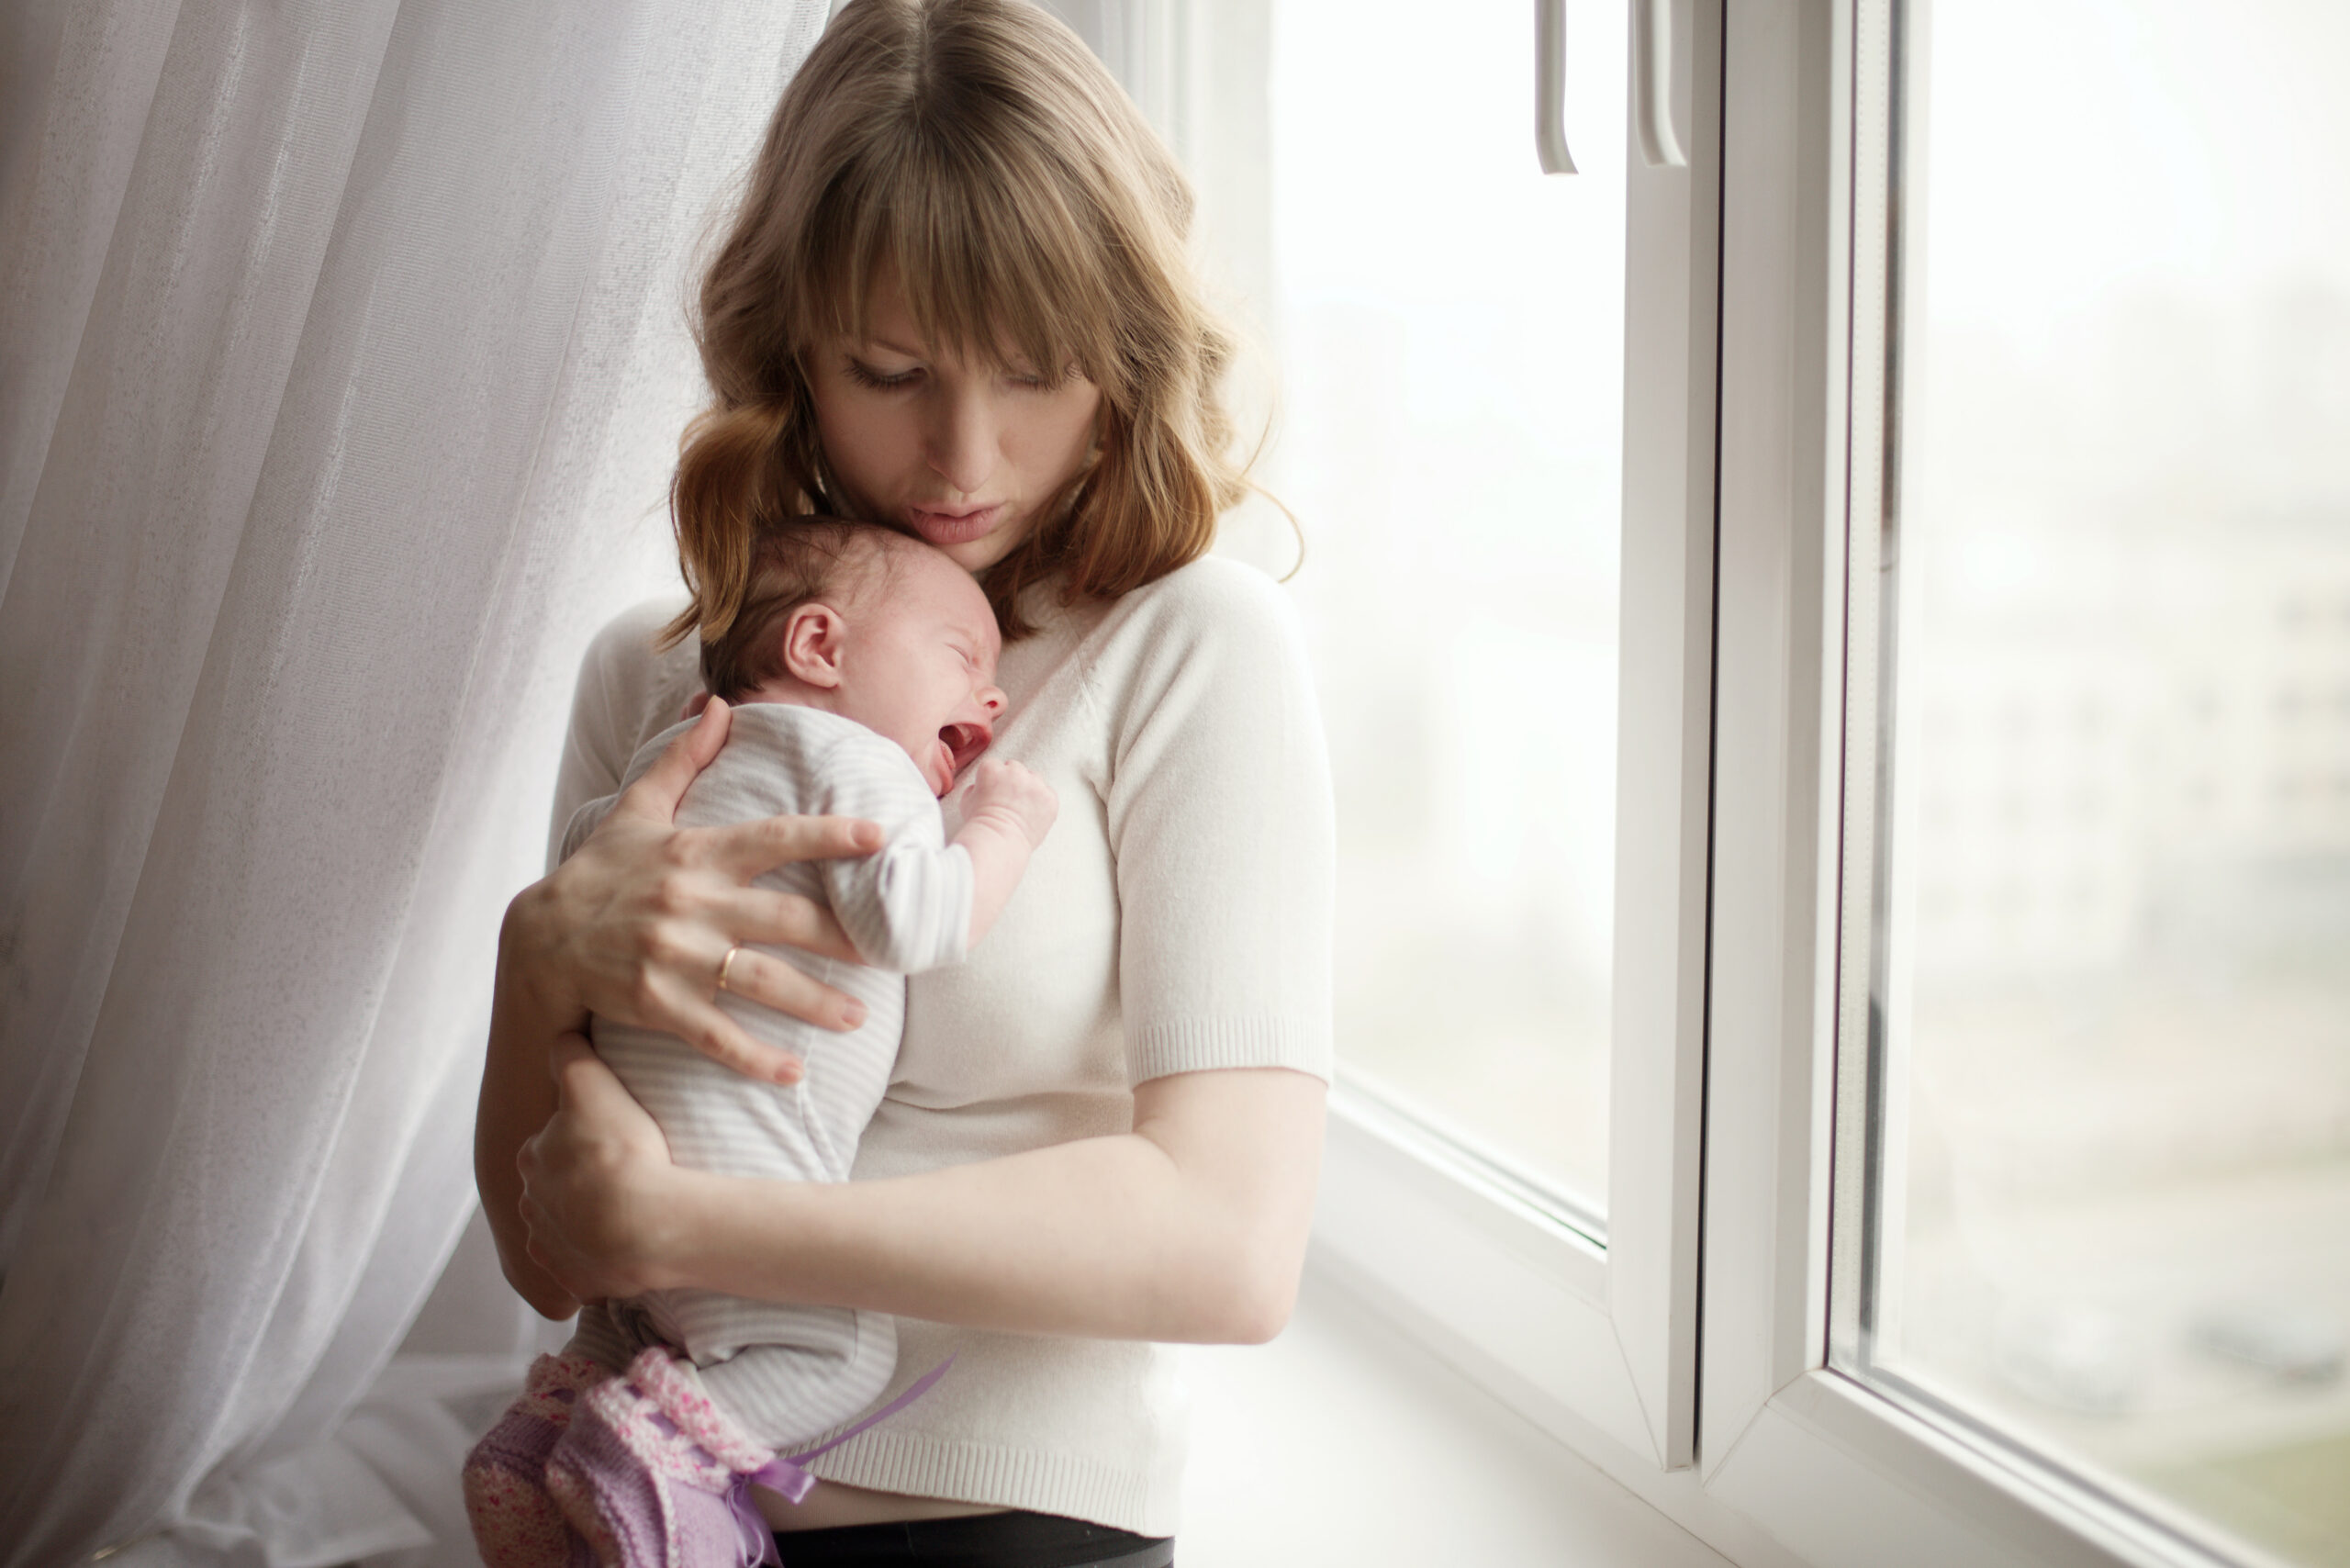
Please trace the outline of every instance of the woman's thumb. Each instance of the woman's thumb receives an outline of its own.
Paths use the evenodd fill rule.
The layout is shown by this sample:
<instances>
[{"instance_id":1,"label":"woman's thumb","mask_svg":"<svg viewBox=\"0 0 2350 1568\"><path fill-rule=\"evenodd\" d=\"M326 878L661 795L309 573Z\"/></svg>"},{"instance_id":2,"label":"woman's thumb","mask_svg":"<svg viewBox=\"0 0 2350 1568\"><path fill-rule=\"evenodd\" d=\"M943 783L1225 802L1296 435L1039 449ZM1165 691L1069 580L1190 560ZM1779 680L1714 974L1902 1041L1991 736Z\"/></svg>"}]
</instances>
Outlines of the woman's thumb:
<instances>
[{"instance_id":1,"label":"woman's thumb","mask_svg":"<svg viewBox=\"0 0 2350 1568\"><path fill-rule=\"evenodd\" d=\"M629 809L666 821L673 819L685 790L722 748L731 724L731 709L722 699L711 697L694 724L666 745L657 759L627 790L615 809Z\"/></svg>"}]
</instances>

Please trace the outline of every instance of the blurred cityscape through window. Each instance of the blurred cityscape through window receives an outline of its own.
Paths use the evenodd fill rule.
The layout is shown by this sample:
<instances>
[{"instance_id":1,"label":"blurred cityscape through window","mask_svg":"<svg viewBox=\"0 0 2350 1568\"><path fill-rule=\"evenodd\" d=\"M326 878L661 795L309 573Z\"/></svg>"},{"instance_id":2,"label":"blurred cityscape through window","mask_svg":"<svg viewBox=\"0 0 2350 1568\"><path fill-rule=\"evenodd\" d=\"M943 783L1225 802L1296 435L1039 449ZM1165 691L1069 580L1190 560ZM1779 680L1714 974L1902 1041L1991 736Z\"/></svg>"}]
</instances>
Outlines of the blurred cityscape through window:
<instances>
[{"instance_id":1,"label":"blurred cityscape through window","mask_svg":"<svg viewBox=\"0 0 2350 1568\"><path fill-rule=\"evenodd\" d=\"M1918 25L1907 132L1919 140L1904 207L1914 264L1902 325L1896 632L1885 1099L1874 1362L2160 1511L2220 1528L2296 1563L2350 1563L2350 108L2337 80L2350 51L2350 9L2330 0L1966 0Z\"/></svg>"}]
</instances>

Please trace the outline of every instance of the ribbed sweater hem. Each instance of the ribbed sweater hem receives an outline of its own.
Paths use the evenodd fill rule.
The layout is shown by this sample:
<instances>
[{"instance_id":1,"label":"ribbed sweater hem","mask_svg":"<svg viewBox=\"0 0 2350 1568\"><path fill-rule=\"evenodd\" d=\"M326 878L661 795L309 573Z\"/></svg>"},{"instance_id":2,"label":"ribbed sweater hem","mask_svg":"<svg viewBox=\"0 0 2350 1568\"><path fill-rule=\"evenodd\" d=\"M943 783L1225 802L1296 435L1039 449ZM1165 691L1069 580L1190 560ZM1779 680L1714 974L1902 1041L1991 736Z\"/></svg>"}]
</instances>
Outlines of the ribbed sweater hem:
<instances>
[{"instance_id":1,"label":"ribbed sweater hem","mask_svg":"<svg viewBox=\"0 0 2350 1568\"><path fill-rule=\"evenodd\" d=\"M1328 1081L1332 1072L1332 1044L1327 1023L1292 1017L1257 1017L1252 1018L1160 1020L1150 1024L1128 1038L1131 1081L1136 1084L1175 1073L1239 1068L1286 1067Z\"/></svg>"},{"instance_id":2,"label":"ribbed sweater hem","mask_svg":"<svg viewBox=\"0 0 2350 1568\"><path fill-rule=\"evenodd\" d=\"M917 1434L875 1430L865 1433L807 1465L820 1479L876 1490L1060 1515L1149 1536L1174 1534L1180 1473L1158 1478L1081 1455L930 1438Z\"/></svg>"}]
</instances>

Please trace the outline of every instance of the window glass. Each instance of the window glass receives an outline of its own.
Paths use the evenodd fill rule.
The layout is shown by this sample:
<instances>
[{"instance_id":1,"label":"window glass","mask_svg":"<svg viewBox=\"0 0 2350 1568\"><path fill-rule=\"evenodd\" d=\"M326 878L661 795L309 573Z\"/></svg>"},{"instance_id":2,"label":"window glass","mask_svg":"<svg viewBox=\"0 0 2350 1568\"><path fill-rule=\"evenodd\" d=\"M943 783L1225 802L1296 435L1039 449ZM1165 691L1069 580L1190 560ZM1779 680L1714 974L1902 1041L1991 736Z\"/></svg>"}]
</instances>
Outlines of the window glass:
<instances>
[{"instance_id":1,"label":"window glass","mask_svg":"<svg viewBox=\"0 0 2350 1568\"><path fill-rule=\"evenodd\" d=\"M1314 638L1340 805L1338 1025L1343 1076L1394 1095L1596 1208L1606 1193L1624 268L1624 22L1620 7L1571 6L1567 132L1580 174L1544 176L1533 140L1533 18L1525 0L1484 0L1438 8L1399 0L1274 0L1270 94L1270 274L1263 324L1280 361L1278 440L1262 471L1306 533L1306 564L1292 584Z\"/></svg>"},{"instance_id":2,"label":"window glass","mask_svg":"<svg viewBox=\"0 0 2350 1568\"><path fill-rule=\"evenodd\" d=\"M2350 1563L2350 99L2339 90L2350 12L2335 0L1974 0L1909 12L1908 292L1900 329L1898 566L1894 570L1887 944L1876 1000L1886 1038L1867 1370L2051 1456L2187 1531L2218 1530L2297 1563Z\"/></svg>"}]
</instances>

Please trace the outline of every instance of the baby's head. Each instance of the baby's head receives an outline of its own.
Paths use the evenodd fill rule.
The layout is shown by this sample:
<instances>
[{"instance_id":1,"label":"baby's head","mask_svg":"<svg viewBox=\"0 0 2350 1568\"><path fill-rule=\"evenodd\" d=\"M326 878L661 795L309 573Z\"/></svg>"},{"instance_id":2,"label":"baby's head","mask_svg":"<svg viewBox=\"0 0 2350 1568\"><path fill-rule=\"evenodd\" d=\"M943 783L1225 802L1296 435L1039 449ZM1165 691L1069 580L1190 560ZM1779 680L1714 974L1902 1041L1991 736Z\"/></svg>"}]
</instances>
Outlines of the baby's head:
<instances>
[{"instance_id":1,"label":"baby's head","mask_svg":"<svg viewBox=\"0 0 2350 1568\"><path fill-rule=\"evenodd\" d=\"M857 722L902 746L938 795L946 795L957 773L985 750L1005 699L993 683L1000 645L999 628L984 593L970 574L929 544L878 526L810 519L763 532L755 544L750 581L742 610L722 634L702 642L701 665L707 689L730 702L783 702L818 708Z\"/></svg>"}]
</instances>

